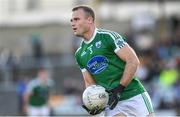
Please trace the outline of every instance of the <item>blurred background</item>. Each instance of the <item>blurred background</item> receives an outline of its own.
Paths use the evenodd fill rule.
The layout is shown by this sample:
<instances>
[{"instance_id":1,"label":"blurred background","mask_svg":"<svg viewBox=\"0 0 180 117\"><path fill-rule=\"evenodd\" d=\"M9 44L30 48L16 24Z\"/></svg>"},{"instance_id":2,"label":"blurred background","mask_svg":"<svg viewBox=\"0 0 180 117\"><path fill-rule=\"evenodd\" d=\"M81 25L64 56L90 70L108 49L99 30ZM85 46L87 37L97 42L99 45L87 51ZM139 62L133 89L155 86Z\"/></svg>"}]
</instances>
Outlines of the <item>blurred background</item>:
<instances>
[{"instance_id":1,"label":"blurred background","mask_svg":"<svg viewBox=\"0 0 180 117\"><path fill-rule=\"evenodd\" d=\"M156 115L165 116L169 116L180 115L180 32L180 1L166 0L0 0L0 115L8 115L13 116L18 115L22 115L21 102L18 95L22 95L28 81L36 77L37 69L43 65L50 72L50 77L54 80L55 84L49 100L51 107L51 115L87 115L86 111L81 108L81 95L84 89L84 82L80 71L75 62L74 53L79 45L80 39L74 37L70 26L71 10L75 5L86 4L92 6L96 13L96 17L97 27L104 28L115 31L125 36L128 42L135 50L141 62L141 64L136 74L138 75L150 94L152 99Z\"/></svg>"}]
</instances>

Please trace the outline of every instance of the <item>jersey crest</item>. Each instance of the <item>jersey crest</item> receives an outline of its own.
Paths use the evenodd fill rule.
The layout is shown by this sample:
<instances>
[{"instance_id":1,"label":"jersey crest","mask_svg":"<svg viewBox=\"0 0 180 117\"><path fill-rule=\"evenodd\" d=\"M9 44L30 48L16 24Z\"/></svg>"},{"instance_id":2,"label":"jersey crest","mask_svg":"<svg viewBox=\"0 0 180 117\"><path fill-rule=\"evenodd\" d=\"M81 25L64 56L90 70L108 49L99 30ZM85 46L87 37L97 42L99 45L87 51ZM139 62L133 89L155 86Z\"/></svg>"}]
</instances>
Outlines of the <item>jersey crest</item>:
<instances>
[{"instance_id":1,"label":"jersey crest","mask_svg":"<svg viewBox=\"0 0 180 117\"><path fill-rule=\"evenodd\" d=\"M121 39L116 39L115 42L118 46L123 46L121 45L125 42Z\"/></svg>"},{"instance_id":2,"label":"jersey crest","mask_svg":"<svg viewBox=\"0 0 180 117\"><path fill-rule=\"evenodd\" d=\"M96 48L100 48L102 43L103 42L99 41L95 43Z\"/></svg>"}]
</instances>

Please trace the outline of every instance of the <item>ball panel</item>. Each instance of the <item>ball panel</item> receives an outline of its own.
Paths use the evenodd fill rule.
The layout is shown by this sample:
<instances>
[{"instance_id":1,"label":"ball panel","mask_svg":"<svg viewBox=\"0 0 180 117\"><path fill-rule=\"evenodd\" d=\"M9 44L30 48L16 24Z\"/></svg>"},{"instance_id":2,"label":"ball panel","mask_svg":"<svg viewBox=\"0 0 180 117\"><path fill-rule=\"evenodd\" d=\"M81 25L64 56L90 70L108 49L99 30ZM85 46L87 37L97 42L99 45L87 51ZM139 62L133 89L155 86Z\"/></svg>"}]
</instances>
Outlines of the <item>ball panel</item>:
<instances>
[{"instance_id":1,"label":"ball panel","mask_svg":"<svg viewBox=\"0 0 180 117\"><path fill-rule=\"evenodd\" d=\"M97 107L104 108L107 104L109 99L109 95L108 94L105 90L105 88L99 85L92 85L88 87L84 90L82 98L83 98L83 102L85 106L89 109L94 109L92 108L99 106Z\"/></svg>"}]
</instances>

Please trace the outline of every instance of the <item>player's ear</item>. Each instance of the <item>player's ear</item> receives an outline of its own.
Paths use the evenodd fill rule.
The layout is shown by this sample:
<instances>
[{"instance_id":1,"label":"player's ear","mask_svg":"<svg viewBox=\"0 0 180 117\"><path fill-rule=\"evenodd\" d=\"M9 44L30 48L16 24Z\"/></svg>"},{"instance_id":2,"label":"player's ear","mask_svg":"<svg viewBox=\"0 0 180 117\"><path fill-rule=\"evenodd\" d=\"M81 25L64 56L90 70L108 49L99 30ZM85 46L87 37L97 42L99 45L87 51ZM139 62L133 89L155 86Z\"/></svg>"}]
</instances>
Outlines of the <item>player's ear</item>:
<instances>
[{"instance_id":1,"label":"player's ear","mask_svg":"<svg viewBox=\"0 0 180 117\"><path fill-rule=\"evenodd\" d=\"M91 17L87 17L87 19L89 23L93 23L93 18Z\"/></svg>"}]
</instances>

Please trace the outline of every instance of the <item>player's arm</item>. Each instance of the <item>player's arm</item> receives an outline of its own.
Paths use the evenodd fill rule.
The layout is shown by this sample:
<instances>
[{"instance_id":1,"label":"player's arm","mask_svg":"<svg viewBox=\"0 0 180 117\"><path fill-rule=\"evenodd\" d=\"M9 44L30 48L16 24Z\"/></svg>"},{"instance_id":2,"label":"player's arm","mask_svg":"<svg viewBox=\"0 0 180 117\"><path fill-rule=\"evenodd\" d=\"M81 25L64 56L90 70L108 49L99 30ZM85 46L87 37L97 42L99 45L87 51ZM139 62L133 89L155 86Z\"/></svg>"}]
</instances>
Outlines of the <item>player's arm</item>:
<instances>
[{"instance_id":1,"label":"player's arm","mask_svg":"<svg viewBox=\"0 0 180 117\"><path fill-rule=\"evenodd\" d=\"M91 85L96 84L93 78L88 71L84 69L82 72L85 83L86 88ZM100 113L105 109L102 109L98 107L96 107L90 110L83 104L82 107L91 115L95 115Z\"/></svg>"},{"instance_id":2,"label":"player's arm","mask_svg":"<svg viewBox=\"0 0 180 117\"><path fill-rule=\"evenodd\" d=\"M81 49L79 48L76 52L75 54L76 62L80 69L82 73L85 84L85 86L86 88L91 85L96 84L93 78L84 65L82 65L79 51Z\"/></svg>"},{"instance_id":3,"label":"player's arm","mask_svg":"<svg viewBox=\"0 0 180 117\"><path fill-rule=\"evenodd\" d=\"M32 93L26 92L23 97L24 103L24 105L28 105L29 99L31 95L31 94Z\"/></svg>"},{"instance_id":4,"label":"player's arm","mask_svg":"<svg viewBox=\"0 0 180 117\"><path fill-rule=\"evenodd\" d=\"M26 114L27 113L27 109L29 101L29 99L32 94L33 93L27 92L25 92L23 96L23 110Z\"/></svg>"},{"instance_id":5,"label":"player's arm","mask_svg":"<svg viewBox=\"0 0 180 117\"><path fill-rule=\"evenodd\" d=\"M84 80L86 88L91 85L96 84L94 79L93 78L87 70L83 70L82 73Z\"/></svg>"},{"instance_id":6,"label":"player's arm","mask_svg":"<svg viewBox=\"0 0 180 117\"><path fill-rule=\"evenodd\" d=\"M110 109L114 109L117 104L119 100L118 98L118 94L122 94L121 93L125 88L132 80L135 73L139 64L139 60L133 49L126 43L123 47L118 49L118 51L116 51L117 56L122 60L126 62L125 68L119 85L113 89L109 91L106 92L112 93L112 97L109 102L110 102L109 105L110 105Z\"/></svg>"},{"instance_id":7,"label":"player's arm","mask_svg":"<svg viewBox=\"0 0 180 117\"><path fill-rule=\"evenodd\" d=\"M112 98L110 98L109 105L110 105L110 109L113 109L117 104L119 100L118 96L122 93L126 86L131 82L136 71L139 64L139 60L138 60L137 56L134 51L124 40L122 36L121 36L117 33L112 33L111 38L108 47L114 48L113 49L114 51L119 58L125 62L125 66L123 74L120 79L119 85L112 89L107 91L108 92L112 94Z\"/></svg>"},{"instance_id":8,"label":"player's arm","mask_svg":"<svg viewBox=\"0 0 180 117\"><path fill-rule=\"evenodd\" d=\"M135 73L137 69L139 64L140 64L139 60L136 54L132 48L127 44L126 45L117 51L116 53L120 59L121 59L126 62L125 68L121 79L120 82L120 84L126 87L131 81L132 80Z\"/></svg>"},{"instance_id":9,"label":"player's arm","mask_svg":"<svg viewBox=\"0 0 180 117\"><path fill-rule=\"evenodd\" d=\"M28 83L27 87L23 96L23 109L26 114L27 112L27 106L28 108L30 98L33 94L32 89L33 91L33 83L31 82L29 83Z\"/></svg>"}]
</instances>

